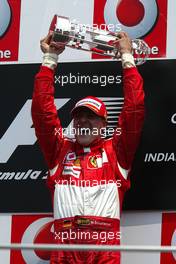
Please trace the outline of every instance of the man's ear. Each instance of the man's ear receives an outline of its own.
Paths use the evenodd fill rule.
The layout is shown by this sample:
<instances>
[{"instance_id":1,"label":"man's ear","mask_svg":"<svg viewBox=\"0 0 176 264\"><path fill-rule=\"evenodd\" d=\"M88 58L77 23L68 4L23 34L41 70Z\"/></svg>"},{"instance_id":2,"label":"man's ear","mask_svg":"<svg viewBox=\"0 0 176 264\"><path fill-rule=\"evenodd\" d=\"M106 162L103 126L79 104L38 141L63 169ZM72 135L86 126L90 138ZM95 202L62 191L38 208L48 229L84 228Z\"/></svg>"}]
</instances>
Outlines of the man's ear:
<instances>
[{"instance_id":1,"label":"man's ear","mask_svg":"<svg viewBox=\"0 0 176 264\"><path fill-rule=\"evenodd\" d=\"M108 123L103 117L102 119L104 128L105 127L106 127Z\"/></svg>"}]
</instances>

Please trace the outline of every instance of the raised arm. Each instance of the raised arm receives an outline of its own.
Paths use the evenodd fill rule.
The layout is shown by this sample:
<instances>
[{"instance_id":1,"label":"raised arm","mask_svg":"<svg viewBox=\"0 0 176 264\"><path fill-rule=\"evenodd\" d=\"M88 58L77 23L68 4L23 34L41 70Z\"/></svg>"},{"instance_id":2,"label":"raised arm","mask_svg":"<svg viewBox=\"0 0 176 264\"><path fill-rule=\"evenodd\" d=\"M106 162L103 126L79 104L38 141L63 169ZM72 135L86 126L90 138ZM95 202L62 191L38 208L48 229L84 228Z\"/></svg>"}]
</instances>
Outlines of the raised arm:
<instances>
[{"instance_id":1,"label":"raised arm","mask_svg":"<svg viewBox=\"0 0 176 264\"><path fill-rule=\"evenodd\" d=\"M48 36L40 41L41 49L44 54L43 63L39 71L35 77L34 85L34 89L32 103L32 117L35 130L37 138L46 161L49 169L53 169L57 164L57 152L61 149L63 142L62 131L60 121L57 114L57 110L54 101L54 70L57 65L58 54L60 54L64 49L64 47L56 48L50 45L51 37L50 33Z\"/></svg>"},{"instance_id":2,"label":"raised arm","mask_svg":"<svg viewBox=\"0 0 176 264\"><path fill-rule=\"evenodd\" d=\"M120 169L123 173L124 177L127 179L137 147L138 147L139 142L144 119L144 101L143 80L136 67L135 66L133 57L131 54L131 45L130 41L128 37L125 33L121 33L121 39L119 43L119 47L121 52L123 71L123 81L124 103L123 108L118 120L119 126L121 129L121 134L119 137L115 132L113 140L113 144L116 151L118 163Z\"/></svg>"}]
</instances>

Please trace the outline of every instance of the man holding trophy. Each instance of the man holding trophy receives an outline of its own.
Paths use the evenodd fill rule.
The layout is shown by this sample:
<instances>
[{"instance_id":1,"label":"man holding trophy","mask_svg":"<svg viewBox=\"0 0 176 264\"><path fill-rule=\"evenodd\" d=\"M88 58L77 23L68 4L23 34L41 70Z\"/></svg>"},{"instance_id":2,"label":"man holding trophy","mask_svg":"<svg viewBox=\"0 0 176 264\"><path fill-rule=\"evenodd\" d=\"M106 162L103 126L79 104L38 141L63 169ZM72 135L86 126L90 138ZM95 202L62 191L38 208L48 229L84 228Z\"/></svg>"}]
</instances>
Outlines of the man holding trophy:
<instances>
[{"instance_id":1,"label":"man holding trophy","mask_svg":"<svg viewBox=\"0 0 176 264\"><path fill-rule=\"evenodd\" d=\"M39 73L35 76L35 83L32 106L32 116L37 138L49 169L48 181L48 185L51 190L54 214L54 231L53 235L54 243L61 244L85 244L108 245L120 245L120 218L122 205L125 192L130 186L130 181L129 176L133 160L140 138L144 116L144 100L143 81L136 67L132 53L132 46L131 41L125 32L121 32L117 34L117 39L110 43L117 50L122 62L123 72L124 105L118 121L121 132L115 130L112 138L105 140L100 132L102 128L106 128L107 122L107 113L106 108L103 102L94 96L88 96L77 103L71 112L75 134L75 139L72 140L64 137L54 102L54 73L57 66L58 59L58 55L64 51L65 47L65 43L58 42L53 37L53 32L50 32L40 43L42 52L44 53L43 60ZM56 251L51 253L51 264L72 264L76 263L97 264L116 264L120 263L120 252L84 251ZM98 133L91 133L96 129Z\"/></svg>"}]
</instances>

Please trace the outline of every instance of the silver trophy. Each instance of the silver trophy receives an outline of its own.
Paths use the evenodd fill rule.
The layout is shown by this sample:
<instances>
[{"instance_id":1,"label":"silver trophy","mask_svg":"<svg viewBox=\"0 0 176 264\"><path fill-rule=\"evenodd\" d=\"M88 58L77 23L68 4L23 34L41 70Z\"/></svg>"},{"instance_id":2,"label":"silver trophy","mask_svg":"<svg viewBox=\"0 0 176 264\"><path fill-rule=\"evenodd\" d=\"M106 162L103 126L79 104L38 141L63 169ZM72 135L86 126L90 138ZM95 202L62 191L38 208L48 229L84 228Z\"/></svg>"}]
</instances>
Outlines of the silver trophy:
<instances>
[{"instance_id":1,"label":"silver trophy","mask_svg":"<svg viewBox=\"0 0 176 264\"><path fill-rule=\"evenodd\" d=\"M68 47L82 50L104 56L109 57L116 59L120 59L120 54L117 47L113 46L113 42L118 40L118 33L114 33L106 30L102 30L98 28L94 27L89 27L88 25L80 24L73 22L67 17L55 15L50 25L50 29L53 33L52 40L57 43L61 43ZM136 65L140 65L144 63L148 58L150 53L150 49L146 42L140 39L134 39L132 41L133 57L134 55Z\"/></svg>"}]
</instances>

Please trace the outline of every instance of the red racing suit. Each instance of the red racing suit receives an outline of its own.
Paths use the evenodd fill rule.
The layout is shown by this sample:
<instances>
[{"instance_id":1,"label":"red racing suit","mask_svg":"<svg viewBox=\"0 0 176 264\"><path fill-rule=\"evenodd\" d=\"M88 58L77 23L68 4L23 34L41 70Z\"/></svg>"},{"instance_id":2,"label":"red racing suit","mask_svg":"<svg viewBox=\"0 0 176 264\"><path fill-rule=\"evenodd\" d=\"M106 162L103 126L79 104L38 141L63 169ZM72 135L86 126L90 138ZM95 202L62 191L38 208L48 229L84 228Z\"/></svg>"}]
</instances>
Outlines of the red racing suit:
<instances>
[{"instance_id":1,"label":"red racing suit","mask_svg":"<svg viewBox=\"0 0 176 264\"><path fill-rule=\"evenodd\" d=\"M66 138L63 136L60 122L54 102L54 71L47 67L41 66L40 72L36 75L32 106L32 117L37 137L49 169L48 185L52 192L54 215L54 238L56 243L101 244L116 245L120 243L120 217L123 199L126 191L130 186L129 176L132 163L139 141L144 118L144 101L143 80L135 67L123 69L123 77L124 105L118 121L121 133L119 133L119 129L115 131L112 138L99 140L88 147L82 147L78 143ZM64 252L58 251L51 254L51 263L88 263L104 264L103 263L116 264L120 263L120 253L116 252L95 252L97 251L81 252L76 251Z\"/></svg>"}]
</instances>

